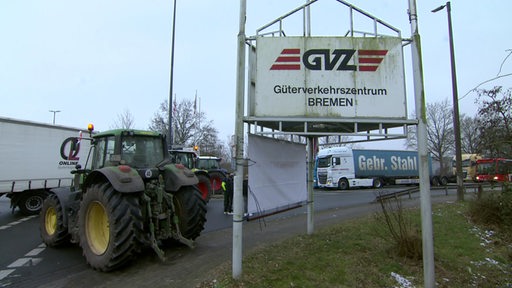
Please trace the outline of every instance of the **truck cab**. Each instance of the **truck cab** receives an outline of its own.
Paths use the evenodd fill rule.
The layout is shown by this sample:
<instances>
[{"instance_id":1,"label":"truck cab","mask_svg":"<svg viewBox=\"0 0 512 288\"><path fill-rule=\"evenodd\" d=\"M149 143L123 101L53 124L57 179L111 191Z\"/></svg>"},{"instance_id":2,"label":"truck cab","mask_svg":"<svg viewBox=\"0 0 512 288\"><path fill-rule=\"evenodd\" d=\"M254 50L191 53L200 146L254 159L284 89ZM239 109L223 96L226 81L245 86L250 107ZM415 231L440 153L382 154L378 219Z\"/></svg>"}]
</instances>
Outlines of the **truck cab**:
<instances>
[{"instance_id":1,"label":"truck cab","mask_svg":"<svg viewBox=\"0 0 512 288\"><path fill-rule=\"evenodd\" d=\"M341 190L346 190L352 187L365 187L374 185L374 179L356 179L355 174L354 157L351 149L347 147L334 147L326 149L320 151L318 155L317 177L318 181L318 186L322 188L337 188Z\"/></svg>"}]
</instances>

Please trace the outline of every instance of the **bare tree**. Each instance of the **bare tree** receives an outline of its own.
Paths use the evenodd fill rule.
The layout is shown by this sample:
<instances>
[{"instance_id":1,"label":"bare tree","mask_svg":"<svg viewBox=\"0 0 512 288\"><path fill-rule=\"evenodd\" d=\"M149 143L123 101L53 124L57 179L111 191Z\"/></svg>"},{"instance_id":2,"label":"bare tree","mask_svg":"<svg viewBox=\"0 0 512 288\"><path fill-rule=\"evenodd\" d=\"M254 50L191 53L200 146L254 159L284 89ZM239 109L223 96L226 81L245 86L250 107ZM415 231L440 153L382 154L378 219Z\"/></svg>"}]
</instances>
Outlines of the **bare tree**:
<instances>
[{"instance_id":1,"label":"bare tree","mask_svg":"<svg viewBox=\"0 0 512 288\"><path fill-rule=\"evenodd\" d=\"M480 133L485 151L490 157L512 157L512 89L503 90L501 86L497 86L492 89L488 90L483 89L478 91L478 97L475 101L480 104L478 112Z\"/></svg>"},{"instance_id":2,"label":"bare tree","mask_svg":"<svg viewBox=\"0 0 512 288\"><path fill-rule=\"evenodd\" d=\"M149 130L156 131L161 133L165 135L167 135L167 139L170 139L168 133L169 132L168 125L168 102L167 100L160 104L158 111L154 113L154 116L152 120L151 118L151 123L149 126Z\"/></svg>"},{"instance_id":3,"label":"bare tree","mask_svg":"<svg viewBox=\"0 0 512 288\"><path fill-rule=\"evenodd\" d=\"M454 145L453 120L453 111L450 107L448 100L444 100L443 102L430 104L427 105L427 146L432 155L433 159L441 161L441 171L444 171L443 163L442 159L452 153L453 155Z\"/></svg>"},{"instance_id":4,"label":"bare tree","mask_svg":"<svg viewBox=\"0 0 512 288\"><path fill-rule=\"evenodd\" d=\"M431 103L427 104L427 149L431 154L433 159L439 161L441 166L441 171L446 171L445 164L442 160L454 152L453 113L450 104L446 98L445 100L441 102ZM406 147L417 149L416 126L409 126L408 137L406 143Z\"/></svg>"},{"instance_id":5,"label":"bare tree","mask_svg":"<svg viewBox=\"0 0 512 288\"><path fill-rule=\"evenodd\" d=\"M173 115L173 144L186 147L190 147L198 145L202 154L216 155L221 155L224 149L223 144L218 138L218 131L214 126L212 121L207 119L205 113L197 110L196 102L184 98L180 103L174 103L172 111ZM155 113L150 125L149 130L158 131L164 134L168 135L168 106L168 100L160 104L159 110Z\"/></svg>"},{"instance_id":6,"label":"bare tree","mask_svg":"<svg viewBox=\"0 0 512 288\"><path fill-rule=\"evenodd\" d=\"M482 140L479 129L478 116L470 117L466 115L462 114L460 119L461 135L461 148L463 153L472 154L480 154L482 151Z\"/></svg>"},{"instance_id":7,"label":"bare tree","mask_svg":"<svg viewBox=\"0 0 512 288\"><path fill-rule=\"evenodd\" d=\"M126 109L125 108L124 112L117 115L117 119L114 122L113 126L111 126L111 129L132 129L134 126L134 118L130 111Z\"/></svg>"},{"instance_id":8,"label":"bare tree","mask_svg":"<svg viewBox=\"0 0 512 288\"><path fill-rule=\"evenodd\" d=\"M328 148L333 147L346 146L354 149L361 148L361 145L358 144L354 142L352 137L348 136L329 136L325 137L320 137L319 140L319 144L320 144L322 148Z\"/></svg>"}]
</instances>

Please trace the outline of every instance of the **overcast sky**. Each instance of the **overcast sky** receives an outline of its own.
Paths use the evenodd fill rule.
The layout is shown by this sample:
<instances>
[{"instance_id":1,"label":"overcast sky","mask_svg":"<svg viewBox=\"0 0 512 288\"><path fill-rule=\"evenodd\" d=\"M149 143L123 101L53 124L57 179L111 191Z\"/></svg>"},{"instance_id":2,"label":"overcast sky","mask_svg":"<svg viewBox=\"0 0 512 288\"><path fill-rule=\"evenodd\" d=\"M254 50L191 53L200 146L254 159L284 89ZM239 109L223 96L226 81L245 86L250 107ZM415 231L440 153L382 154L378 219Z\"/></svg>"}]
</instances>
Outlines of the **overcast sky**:
<instances>
[{"instance_id":1,"label":"overcast sky","mask_svg":"<svg viewBox=\"0 0 512 288\"><path fill-rule=\"evenodd\" d=\"M162 102L169 98L169 75L173 1L149 0L70 1L66 0L19 0L15 1L0 1L0 34L2 38L0 48L0 116L46 123L52 123L53 115L49 110L61 110L56 115L56 124L84 128L92 122L99 131L110 129L119 114L127 110L134 116L135 128L147 129L152 118ZM225 142L234 131L237 34L239 29L239 0L177 0L176 37L174 75L174 92L179 102L183 98L193 100L197 90L201 109L220 131L219 138ZM498 75L503 61L512 47L512 40L510 36L512 0L456 0L451 3L459 93L461 114L473 115L477 112L476 93L465 94L479 84ZM425 91L427 102L439 102L452 97L447 18L446 9L434 14L430 11L446 2L417 0L418 21L422 44ZM321 0L313 5L312 18L312 35L338 36L346 34L347 8L333 0ZM306 0L247 0L246 36L254 36L257 29L304 3ZM401 30L403 38L411 37L407 0L354 0L349 2ZM414 110L410 57L410 46L405 46L404 51L409 114ZM480 86L488 89L498 85L512 87L512 77L506 77ZM501 67L501 75L512 73L512 56ZM355 26L361 30L369 30L373 27L363 20ZM301 31L302 27L291 22L286 32Z\"/></svg>"}]
</instances>

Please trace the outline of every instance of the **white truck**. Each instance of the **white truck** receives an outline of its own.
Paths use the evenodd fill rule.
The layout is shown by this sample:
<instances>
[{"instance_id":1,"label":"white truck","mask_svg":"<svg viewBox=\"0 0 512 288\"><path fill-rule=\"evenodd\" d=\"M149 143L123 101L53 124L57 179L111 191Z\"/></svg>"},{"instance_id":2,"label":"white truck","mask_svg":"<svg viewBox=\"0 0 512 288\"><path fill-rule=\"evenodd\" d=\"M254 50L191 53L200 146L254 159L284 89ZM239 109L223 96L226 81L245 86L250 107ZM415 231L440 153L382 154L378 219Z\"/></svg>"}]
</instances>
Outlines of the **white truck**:
<instances>
[{"instance_id":1,"label":"white truck","mask_svg":"<svg viewBox=\"0 0 512 288\"><path fill-rule=\"evenodd\" d=\"M419 164L417 151L397 150L378 150L352 149L348 147L335 147L321 150L320 150L316 158L315 166L316 180L316 187L325 188L336 188L342 190L359 187L370 187L379 188L385 185L406 184L419 184L419 174L418 170ZM434 185L446 185L451 172L451 162L445 163L444 171L449 171L442 173L438 164L429 157L430 182Z\"/></svg>"},{"instance_id":2,"label":"white truck","mask_svg":"<svg viewBox=\"0 0 512 288\"><path fill-rule=\"evenodd\" d=\"M81 141L81 130L87 131L87 129L59 126L14 119L10 118L0 117L0 198L4 195L11 199L11 209L18 207L24 215L37 214L40 210L44 199L50 189L63 186L72 186L73 176L70 172L77 165L84 167L90 145L89 141Z\"/></svg>"}]
</instances>

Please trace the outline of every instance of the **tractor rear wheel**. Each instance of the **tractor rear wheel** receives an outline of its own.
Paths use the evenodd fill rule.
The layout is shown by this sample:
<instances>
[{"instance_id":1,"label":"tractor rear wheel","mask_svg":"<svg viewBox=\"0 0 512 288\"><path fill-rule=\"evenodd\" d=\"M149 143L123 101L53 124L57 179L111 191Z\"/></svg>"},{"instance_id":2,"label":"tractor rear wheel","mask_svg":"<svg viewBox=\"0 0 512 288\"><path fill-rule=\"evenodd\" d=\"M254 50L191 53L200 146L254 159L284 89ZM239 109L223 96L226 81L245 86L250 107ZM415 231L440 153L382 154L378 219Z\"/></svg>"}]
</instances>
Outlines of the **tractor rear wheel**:
<instances>
[{"instance_id":1,"label":"tractor rear wheel","mask_svg":"<svg viewBox=\"0 0 512 288\"><path fill-rule=\"evenodd\" d=\"M226 174L220 171L210 171L209 173L212 189L214 195L217 194L223 195L222 183L226 177Z\"/></svg>"},{"instance_id":2,"label":"tractor rear wheel","mask_svg":"<svg viewBox=\"0 0 512 288\"><path fill-rule=\"evenodd\" d=\"M41 210L39 219L40 223L40 234L43 241L47 246L52 247L57 247L63 245L67 240L69 236L67 229L64 223L63 216L63 210L60 202L58 198L55 194L50 194L43 202Z\"/></svg>"},{"instance_id":3,"label":"tractor rear wheel","mask_svg":"<svg viewBox=\"0 0 512 288\"><path fill-rule=\"evenodd\" d=\"M212 192L212 188L210 180L206 175L200 174L196 174L197 179L198 177L199 183L197 184L197 188L198 188L203 200L207 203L208 203L211 197Z\"/></svg>"},{"instance_id":4,"label":"tractor rear wheel","mask_svg":"<svg viewBox=\"0 0 512 288\"><path fill-rule=\"evenodd\" d=\"M79 215L79 224L80 246L82 247L83 253L89 265L93 268L100 271L109 271L117 268L127 263L134 255L138 251L143 228L142 216L139 204L139 194L125 194L115 191L110 183L99 183L91 186L84 195L80 206Z\"/></svg>"},{"instance_id":5,"label":"tractor rear wheel","mask_svg":"<svg viewBox=\"0 0 512 288\"><path fill-rule=\"evenodd\" d=\"M180 232L187 239L195 240L200 234L204 228L204 225L206 221L206 204L197 188L193 186L183 186L180 190L173 194L173 198L175 210L175 214L178 215Z\"/></svg>"}]
</instances>

